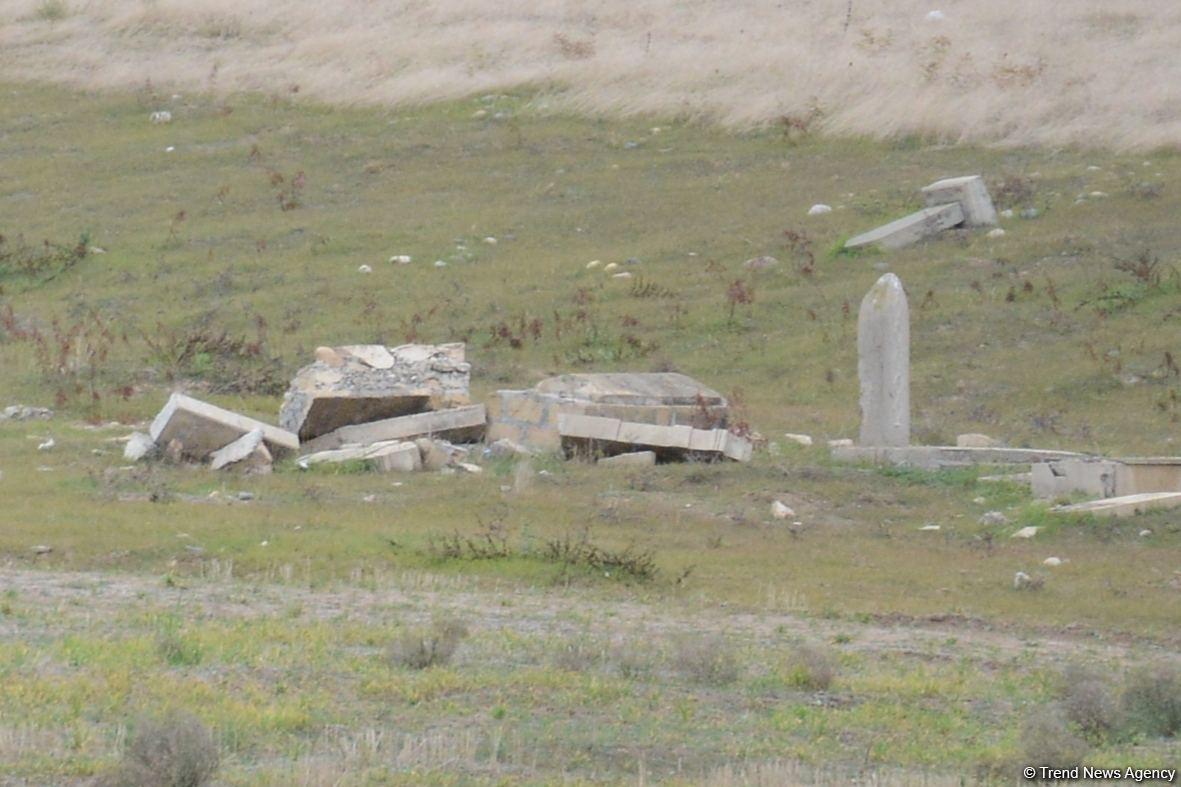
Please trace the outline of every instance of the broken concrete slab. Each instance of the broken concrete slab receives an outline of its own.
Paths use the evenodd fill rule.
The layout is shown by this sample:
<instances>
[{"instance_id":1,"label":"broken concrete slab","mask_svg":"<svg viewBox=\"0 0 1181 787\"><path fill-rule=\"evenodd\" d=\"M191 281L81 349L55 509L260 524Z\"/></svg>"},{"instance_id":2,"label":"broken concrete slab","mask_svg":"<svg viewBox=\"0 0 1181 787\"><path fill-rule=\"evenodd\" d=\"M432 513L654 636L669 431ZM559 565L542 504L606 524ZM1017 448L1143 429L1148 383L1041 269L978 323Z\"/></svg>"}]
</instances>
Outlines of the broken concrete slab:
<instances>
[{"instance_id":1,"label":"broken concrete slab","mask_svg":"<svg viewBox=\"0 0 1181 787\"><path fill-rule=\"evenodd\" d=\"M992 200L982 177L978 175L971 175L940 180L921 189L925 206L933 207L954 203L959 206L963 215L963 224L967 227L993 226L997 224L998 216Z\"/></svg>"},{"instance_id":2,"label":"broken concrete slab","mask_svg":"<svg viewBox=\"0 0 1181 787\"><path fill-rule=\"evenodd\" d=\"M720 428L728 425L729 405L720 393L680 373L613 373L564 375L544 380L531 390L504 390L496 392L489 404L489 440L508 439L536 451L556 451L562 448L557 426L559 414L577 414L613 418L628 422L661 426L688 426L700 429Z\"/></svg>"},{"instance_id":3,"label":"broken concrete slab","mask_svg":"<svg viewBox=\"0 0 1181 787\"><path fill-rule=\"evenodd\" d=\"M263 440L273 457L277 458L298 450L299 442L296 435L282 429L179 393L174 393L150 425L149 434L157 445L167 447L182 458L201 461L214 452L256 429L262 432ZM174 440L178 447L172 448Z\"/></svg>"},{"instance_id":4,"label":"broken concrete slab","mask_svg":"<svg viewBox=\"0 0 1181 787\"><path fill-rule=\"evenodd\" d=\"M964 222L964 215L959 205L953 203L929 207L850 239L845 244L845 248L852 249L874 246L878 246L884 249L898 249L914 244Z\"/></svg>"},{"instance_id":5,"label":"broken concrete slab","mask_svg":"<svg viewBox=\"0 0 1181 787\"><path fill-rule=\"evenodd\" d=\"M316 361L298 372L285 396L280 412L280 425L307 441L346 426L432 410L438 410L469 404L470 365L466 362L464 344L455 343L439 345L406 345L395 347L354 345L334 348L318 348Z\"/></svg>"},{"instance_id":6,"label":"broken concrete slab","mask_svg":"<svg viewBox=\"0 0 1181 787\"><path fill-rule=\"evenodd\" d=\"M643 446L671 459L683 458L690 454L709 454L744 462L749 461L753 452L750 440L723 429L701 430L686 426L663 426L626 422L613 418L575 414L560 414L558 418L558 432L564 443L602 449L610 453L623 453L633 446Z\"/></svg>"},{"instance_id":7,"label":"broken concrete slab","mask_svg":"<svg viewBox=\"0 0 1181 787\"><path fill-rule=\"evenodd\" d=\"M1033 468L1032 489L1036 498L1052 498L1081 492L1098 498L1110 498L1152 492L1181 492L1181 457L1137 457L1116 459L1064 460Z\"/></svg>"},{"instance_id":8,"label":"broken concrete slab","mask_svg":"<svg viewBox=\"0 0 1181 787\"><path fill-rule=\"evenodd\" d=\"M273 458L263 441L263 434L261 430L255 429L220 449L210 454L210 467L215 470L227 468L250 474L268 474L272 472Z\"/></svg>"},{"instance_id":9,"label":"broken concrete slab","mask_svg":"<svg viewBox=\"0 0 1181 787\"><path fill-rule=\"evenodd\" d=\"M612 456L602 457L597 460L596 464L607 467L647 467L656 465L656 455L654 451L640 451L619 454Z\"/></svg>"},{"instance_id":10,"label":"broken concrete slab","mask_svg":"<svg viewBox=\"0 0 1181 787\"><path fill-rule=\"evenodd\" d=\"M486 426L486 410L484 405L476 404L391 418L342 427L302 444L301 450L306 453L335 449L345 445L365 445L393 440L411 440L424 436L438 436L459 442L474 442L482 439Z\"/></svg>"},{"instance_id":11,"label":"broken concrete slab","mask_svg":"<svg viewBox=\"0 0 1181 787\"><path fill-rule=\"evenodd\" d=\"M951 446L905 446L901 447L833 446L830 455L838 461L863 462L912 466L927 469L976 465L1020 465L1075 458L1084 458L1086 455L1065 451L1016 448L971 448Z\"/></svg>"},{"instance_id":12,"label":"broken concrete slab","mask_svg":"<svg viewBox=\"0 0 1181 787\"><path fill-rule=\"evenodd\" d=\"M1155 492L1129 495L1096 500L1083 503L1052 508L1051 512L1055 513L1078 514L1083 513L1106 517L1127 517L1153 510L1174 508L1181 505L1181 492Z\"/></svg>"}]
</instances>

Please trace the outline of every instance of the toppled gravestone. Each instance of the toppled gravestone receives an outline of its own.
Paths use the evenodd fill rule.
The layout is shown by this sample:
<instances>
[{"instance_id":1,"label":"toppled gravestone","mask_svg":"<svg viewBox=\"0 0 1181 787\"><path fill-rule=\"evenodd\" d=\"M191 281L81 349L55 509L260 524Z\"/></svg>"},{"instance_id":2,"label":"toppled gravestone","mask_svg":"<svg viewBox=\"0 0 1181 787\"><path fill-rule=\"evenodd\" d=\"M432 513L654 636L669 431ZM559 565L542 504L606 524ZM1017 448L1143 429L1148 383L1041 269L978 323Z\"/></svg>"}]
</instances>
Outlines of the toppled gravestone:
<instances>
[{"instance_id":1,"label":"toppled gravestone","mask_svg":"<svg viewBox=\"0 0 1181 787\"><path fill-rule=\"evenodd\" d=\"M150 425L149 434L155 444L173 452L177 457L193 461L203 461L212 454L256 430L260 431L262 442L275 459L298 450L299 442L296 435L279 428L179 393L174 393Z\"/></svg>"},{"instance_id":2,"label":"toppled gravestone","mask_svg":"<svg viewBox=\"0 0 1181 787\"><path fill-rule=\"evenodd\" d=\"M405 346L358 345L332 348L323 347L316 350L316 361L298 372L284 398L279 419L282 428L296 434L301 441L309 441L343 427L429 411L456 407L469 404L470 365L465 360L465 346L461 343Z\"/></svg>"},{"instance_id":3,"label":"toppled gravestone","mask_svg":"<svg viewBox=\"0 0 1181 787\"><path fill-rule=\"evenodd\" d=\"M728 426L729 404L720 393L683 374L675 373L608 373L604 374L572 374L549 378L528 390L503 390L495 392L490 402L487 438L490 442L505 439L534 451L557 451L563 448L558 419L563 415L585 415L658 426L684 426L699 429L720 429Z\"/></svg>"},{"instance_id":4,"label":"toppled gravestone","mask_svg":"<svg viewBox=\"0 0 1181 787\"><path fill-rule=\"evenodd\" d=\"M925 206L922 210L851 238L844 245L849 249L876 246L886 249L899 249L937 235L947 229L959 226L971 228L996 225L998 219L997 213L982 177L977 174L940 180L921 189Z\"/></svg>"}]
</instances>

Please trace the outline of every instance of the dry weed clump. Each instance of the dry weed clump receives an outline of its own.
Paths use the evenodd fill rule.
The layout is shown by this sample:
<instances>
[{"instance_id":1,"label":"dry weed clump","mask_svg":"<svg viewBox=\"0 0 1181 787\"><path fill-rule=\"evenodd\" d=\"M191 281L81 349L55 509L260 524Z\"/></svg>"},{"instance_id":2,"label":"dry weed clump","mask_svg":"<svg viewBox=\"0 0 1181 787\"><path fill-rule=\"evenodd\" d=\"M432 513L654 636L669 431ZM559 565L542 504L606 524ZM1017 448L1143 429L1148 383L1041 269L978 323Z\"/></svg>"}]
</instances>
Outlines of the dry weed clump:
<instances>
[{"instance_id":1,"label":"dry weed clump","mask_svg":"<svg viewBox=\"0 0 1181 787\"><path fill-rule=\"evenodd\" d=\"M411 628L400 634L389 646L387 656L390 663L398 667L418 670L449 664L462 640L468 636L469 632L465 624L457 620L447 618L435 619L430 626L425 628Z\"/></svg>"},{"instance_id":2,"label":"dry weed clump","mask_svg":"<svg viewBox=\"0 0 1181 787\"><path fill-rule=\"evenodd\" d=\"M211 732L198 718L186 711L174 710L161 717L145 717L136 723L122 761L115 771L98 782L105 787L203 787L211 782L220 764L219 750Z\"/></svg>"},{"instance_id":3,"label":"dry weed clump","mask_svg":"<svg viewBox=\"0 0 1181 787\"><path fill-rule=\"evenodd\" d=\"M1102 739L1119 725L1119 709L1110 676L1105 676L1094 669L1077 665L1066 667L1061 677L1060 701L1067 720L1074 725L1085 735L1092 739Z\"/></svg>"},{"instance_id":4,"label":"dry weed clump","mask_svg":"<svg viewBox=\"0 0 1181 787\"><path fill-rule=\"evenodd\" d=\"M814 644L802 644L795 649L788 662L787 680L792 686L811 691L825 691L830 687L837 673L835 658L829 650Z\"/></svg>"},{"instance_id":5,"label":"dry weed clump","mask_svg":"<svg viewBox=\"0 0 1181 787\"><path fill-rule=\"evenodd\" d=\"M1127 716L1128 724L1134 729L1149 735L1164 737L1175 737L1181 734L1181 669L1173 665L1158 664L1145 668L1134 674L1129 681L1122 696L1123 711Z\"/></svg>"},{"instance_id":6,"label":"dry weed clump","mask_svg":"<svg viewBox=\"0 0 1181 787\"><path fill-rule=\"evenodd\" d=\"M696 683L709 686L722 686L734 683L738 678L741 671L736 653L723 636L710 634L683 634L671 642L674 651L673 664L676 670L690 680Z\"/></svg>"},{"instance_id":7,"label":"dry weed clump","mask_svg":"<svg viewBox=\"0 0 1181 787\"><path fill-rule=\"evenodd\" d=\"M1022 743L1022 763L1026 765L1044 766L1064 769L1079 766L1090 749L1086 741L1071 729L1062 711L1054 705L1037 708L1023 723L1020 739Z\"/></svg>"}]
</instances>

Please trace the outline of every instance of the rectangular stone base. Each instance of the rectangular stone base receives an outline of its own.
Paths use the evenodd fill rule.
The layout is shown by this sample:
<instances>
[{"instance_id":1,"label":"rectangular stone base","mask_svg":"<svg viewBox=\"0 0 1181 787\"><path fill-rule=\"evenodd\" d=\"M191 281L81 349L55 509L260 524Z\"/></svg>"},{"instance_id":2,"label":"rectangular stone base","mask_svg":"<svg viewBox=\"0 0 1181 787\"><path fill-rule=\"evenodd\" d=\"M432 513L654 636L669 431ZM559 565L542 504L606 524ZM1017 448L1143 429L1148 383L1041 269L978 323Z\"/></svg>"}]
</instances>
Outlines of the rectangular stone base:
<instances>
[{"instance_id":1,"label":"rectangular stone base","mask_svg":"<svg viewBox=\"0 0 1181 787\"><path fill-rule=\"evenodd\" d=\"M185 458L199 461L256 429L262 431L263 441L275 459L299 450L299 442L296 435L271 425L224 409L179 393L174 393L152 423L148 432L156 444L164 448L174 439L183 445L182 454Z\"/></svg>"},{"instance_id":2,"label":"rectangular stone base","mask_svg":"<svg viewBox=\"0 0 1181 787\"><path fill-rule=\"evenodd\" d=\"M1062 459L1085 458L1082 454L1064 451L1015 448L976 448L945 446L870 447L862 446L842 446L831 448L831 456L838 461L876 463L912 466L927 469L980 465L1030 464Z\"/></svg>"},{"instance_id":3,"label":"rectangular stone base","mask_svg":"<svg viewBox=\"0 0 1181 787\"><path fill-rule=\"evenodd\" d=\"M683 458L691 454L730 458L736 461L748 462L754 449L749 441L724 429L703 430L685 426L666 426L622 421L614 418L571 414L558 417L558 431L563 443L591 448L597 447L609 454L634 452L639 446L670 458Z\"/></svg>"}]
</instances>

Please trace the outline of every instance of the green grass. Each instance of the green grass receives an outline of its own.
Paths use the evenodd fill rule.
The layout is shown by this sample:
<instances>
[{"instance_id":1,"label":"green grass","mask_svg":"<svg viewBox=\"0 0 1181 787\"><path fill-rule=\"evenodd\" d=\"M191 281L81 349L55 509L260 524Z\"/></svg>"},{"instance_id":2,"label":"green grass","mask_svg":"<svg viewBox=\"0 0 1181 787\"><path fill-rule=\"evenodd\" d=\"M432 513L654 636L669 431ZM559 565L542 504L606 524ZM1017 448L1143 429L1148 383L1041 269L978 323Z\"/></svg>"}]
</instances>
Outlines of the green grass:
<instances>
[{"instance_id":1,"label":"green grass","mask_svg":"<svg viewBox=\"0 0 1181 787\"><path fill-rule=\"evenodd\" d=\"M270 97L72 93L31 85L4 85L0 155L0 402L56 406L50 422L0 423L0 562L132 585L127 605L90 616L79 592L60 621L16 583L0 602L0 677L0 717L27 720L0 730L2 777L83 779L115 762L121 726L157 703L188 706L216 730L229 783L319 783L343 763L363 780L516 781L698 781L718 769L772 761L970 774L1019 754L1011 712L1048 701L1049 666L1023 656L974 653L980 632L1062 637L1085 659L1090 636L1130 643L1129 660L1177 643L1176 556L1181 530L1169 511L1117 522L1054 516L1020 485L979 481L982 469L930 472L833 464L821 447L805 449L778 438L785 431L839 438L857 433L856 316L860 297L888 265L910 291L915 441L935 444L978 430L1021 446L1169 455L1178 416L1173 269L1181 250L1179 193L1132 188L1141 181L1168 183L1181 171L1176 155L1132 156L806 139L790 145L777 133L735 135L659 118L612 122L530 114L526 95L465 102L401 111L293 106ZM360 465L244 478L163 464L123 469L119 427L153 416L173 386L273 422L283 382L323 344L467 341L475 397L565 371L681 370L719 389L771 444L748 465L672 465L615 473L546 457L529 489L511 492L512 462L489 462L483 475L379 475ZM918 187L939 177L972 172L1027 179L1042 216L1007 221L1004 239L959 232L902 253L825 254L840 240L915 207ZM391 669L382 655L396 633L434 610L459 612L475 598L485 604L454 664L413 674ZM716 685L681 674L670 642L720 612L753 622L733 644L739 677ZM837 652L836 702L816 704L789 663L796 643L776 626L815 628ZM584 537L606 549L652 555L655 577L586 569L546 558L546 542ZM478 538L492 526L508 540L504 557L445 556L431 545L448 536ZM634 660L613 650L638 614L669 628ZM883 631L935 628L952 646L898 654ZM162 600L213 587L233 596L190 617ZM354 619L323 605L395 589L388 606ZM1160 285L1115 266L1147 249L1160 261ZM1042 591L1014 593L1015 571L1047 575ZM594 258L637 273L629 283L585 267ZM725 293L739 279L755 294L731 312ZM741 262L767 253L781 265L751 274ZM796 510L799 526L770 517L775 499ZM292 598L248 612L275 587ZM175 122L155 127L146 115L164 105ZM1008 535L1030 523L1044 529L1028 542ZM1133 756L1118 742L1100 751L1116 762ZM978 524L989 510L1005 512L1009 525ZM837 210L809 219L807 206L823 200ZM1096 189L1112 196L1075 204L1075 194ZM1167 762L1175 741L1150 751ZM438 751L464 752L453 768ZM71 257L80 236L92 251Z\"/></svg>"}]
</instances>

